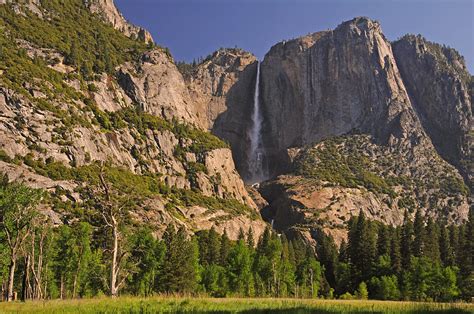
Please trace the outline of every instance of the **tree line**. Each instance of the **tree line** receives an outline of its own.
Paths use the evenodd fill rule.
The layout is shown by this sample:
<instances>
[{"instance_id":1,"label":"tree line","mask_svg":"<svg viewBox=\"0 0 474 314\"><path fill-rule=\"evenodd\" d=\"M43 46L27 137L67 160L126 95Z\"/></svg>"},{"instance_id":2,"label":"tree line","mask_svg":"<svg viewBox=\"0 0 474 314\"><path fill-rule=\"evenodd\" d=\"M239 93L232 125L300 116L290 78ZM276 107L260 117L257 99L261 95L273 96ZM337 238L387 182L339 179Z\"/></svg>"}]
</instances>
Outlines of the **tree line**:
<instances>
[{"instance_id":1,"label":"tree line","mask_svg":"<svg viewBox=\"0 0 474 314\"><path fill-rule=\"evenodd\" d=\"M419 212L412 223L407 212L402 226L393 227L367 220L362 212L348 221L348 240L338 247L332 238L319 230L313 230L316 248L300 237L288 238L267 228L257 240L252 229L241 230L237 241L231 241L225 232L221 235L213 229L199 231L190 236L183 227L177 229L171 224L167 227L161 239L157 239L146 225L133 223L129 202L110 187L105 177L100 173L101 191L91 191L90 198L82 208L87 219L71 219L65 223L54 223L54 215L37 209L48 197L45 193L8 180L6 175L0 183L0 281L4 300L27 299L83 298L104 295L128 295L149 296L163 293L198 294L216 297L237 296L316 298L368 298L388 300L421 300L450 301L473 296L473 214L463 225L446 227L445 222L424 219Z\"/></svg>"}]
</instances>

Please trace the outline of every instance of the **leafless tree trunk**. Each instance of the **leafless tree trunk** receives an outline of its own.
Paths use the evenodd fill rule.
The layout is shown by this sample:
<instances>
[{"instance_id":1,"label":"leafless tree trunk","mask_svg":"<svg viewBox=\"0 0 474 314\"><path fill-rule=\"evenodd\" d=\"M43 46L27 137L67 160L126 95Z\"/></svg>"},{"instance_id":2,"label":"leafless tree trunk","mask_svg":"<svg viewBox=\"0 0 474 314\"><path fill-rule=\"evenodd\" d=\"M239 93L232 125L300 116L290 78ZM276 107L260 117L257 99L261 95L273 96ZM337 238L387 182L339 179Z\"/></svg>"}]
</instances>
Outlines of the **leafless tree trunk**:
<instances>
[{"instance_id":1,"label":"leafless tree trunk","mask_svg":"<svg viewBox=\"0 0 474 314\"><path fill-rule=\"evenodd\" d=\"M10 258L9 273L8 287L6 300L8 301L12 301L13 299L13 293L14 279L16 267L16 258L17 260L16 254L12 253Z\"/></svg>"},{"instance_id":2,"label":"leafless tree trunk","mask_svg":"<svg viewBox=\"0 0 474 314\"><path fill-rule=\"evenodd\" d=\"M110 293L113 298L117 297L120 288L125 282L127 276L124 275L119 278L121 270L121 263L126 256L126 252L122 252L121 247L121 243L120 221L119 221L124 205L120 206L114 205L110 197L109 187L108 186L101 170L100 178L106 197L106 211L101 213L107 226L112 229L113 238L112 255L110 275Z\"/></svg>"}]
</instances>

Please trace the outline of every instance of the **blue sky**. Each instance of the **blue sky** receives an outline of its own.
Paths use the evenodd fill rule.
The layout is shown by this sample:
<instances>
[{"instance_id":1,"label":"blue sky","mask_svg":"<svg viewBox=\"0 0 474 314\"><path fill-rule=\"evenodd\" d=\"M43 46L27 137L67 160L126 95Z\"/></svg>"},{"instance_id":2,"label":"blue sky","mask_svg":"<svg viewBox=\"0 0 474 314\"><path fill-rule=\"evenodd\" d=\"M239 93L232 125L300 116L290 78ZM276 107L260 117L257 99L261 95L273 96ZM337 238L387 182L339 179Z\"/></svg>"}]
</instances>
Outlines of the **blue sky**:
<instances>
[{"instance_id":1,"label":"blue sky","mask_svg":"<svg viewBox=\"0 0 474 314\"><path fill-rule=\"evenodd\" d=\"M465 58L470 72L474 74L474 0L253 0L114 0L117 6L128 20L146 28L152 33L157 43L169 48L176 60L191 61L195 58L208 55L220 47L232 47L237 46L253 53L261 59L271 46L282 40L296 37L321 30L332 29L343 21L349 20L356 16L367 16L381 22L382 28L389 40L394 40L407 33L421 34L429 40L450 46L458 50Z\"/></svg>"}]
</instances>

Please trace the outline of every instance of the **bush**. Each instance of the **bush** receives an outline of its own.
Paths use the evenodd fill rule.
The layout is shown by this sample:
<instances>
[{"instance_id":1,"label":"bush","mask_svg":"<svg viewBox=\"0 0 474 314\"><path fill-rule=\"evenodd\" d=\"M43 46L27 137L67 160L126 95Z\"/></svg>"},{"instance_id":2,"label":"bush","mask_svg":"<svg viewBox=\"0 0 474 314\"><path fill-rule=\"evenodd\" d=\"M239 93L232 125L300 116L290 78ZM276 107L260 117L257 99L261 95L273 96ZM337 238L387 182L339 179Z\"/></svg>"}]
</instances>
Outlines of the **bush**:
<instances>
[{"instance_id":1,"label":"bush","mask_svg":"<svg viewBox=\"0 0 474 314\"><path fill-rule=\"evenodd\" d=\"M367 300L368 298L368 293L367 286L365 282L361 282L358 287L357 291L356 292L356 297L359 299L363 300Z\"/></svg>"}]
</instances>

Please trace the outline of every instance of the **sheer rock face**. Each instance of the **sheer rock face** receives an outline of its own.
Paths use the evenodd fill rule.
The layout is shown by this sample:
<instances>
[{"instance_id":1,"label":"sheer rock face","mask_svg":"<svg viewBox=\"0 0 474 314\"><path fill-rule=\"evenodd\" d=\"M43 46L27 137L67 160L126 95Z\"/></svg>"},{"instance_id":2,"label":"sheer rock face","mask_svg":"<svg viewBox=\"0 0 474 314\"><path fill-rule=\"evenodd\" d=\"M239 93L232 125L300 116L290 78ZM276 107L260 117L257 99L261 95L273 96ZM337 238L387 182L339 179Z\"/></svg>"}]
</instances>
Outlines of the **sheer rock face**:
<instances>
[{"instance_id":1,"label":"sheer rock face","mask_svg":"<svg viewBox=\"0 0 474 314\"><path fill-rule=\"evenodd\" d=\"M337 27L334 31L320 32L294 40L275 45L266 56L262 64L262 102L264 107L265 125L264 135L269 164L274 166L273 173L279 173L284 166L273 161L280 161L288 148L302 146L333 136L344 134L356 130L373 135L379 143L410 149L417 145L430 146L430 140L426 136L412 107L393 55L391 46L384 36L378 23L365 18L356 18Z\"/></svg>"},{"instance_id":2,"label":"sheer rock face","mask_svg":"<svg viewBox=\"0 0 474 314\"><path fill-rule=\"evenodd\" d=\"M159 48L155 49L144 54L141 60L138 64L127 63L119 69L118 76L118 81L121 87L132 101L141 106L144 111L153 115L161 116L169 120L174 118L192 124L198 124L196 116L196 112L188 92L182 75L178 70L171 57L163 50Z\"/></svg>"},{"instance_id":3,"label":"sheer rock face","mask_svg":"<svg viewBox=\"0 0 474 314\"><path fill-rule=\"evenodd\" d=\"M474 147L473 141L474 127L472 97L472 78L468 72L463 59L455 50L432 43L419 36L405 36L393 44L395 56L403 79L407 87L411 101L419 116L424 128L430 137L441 156L459 168L470 184L471 189L473 189L474 170L472 161L474 157L473 153Z\"/></svg>"},{"instance_id":4,"label":"sheer rock face","mask_svg":"<svg viewBox=\"0 0 474 314\"><path fill-rule=\"evenodd\" d=\"M116 29L124 33L127 37L131 37L136 38L147 43L153 43L153 39L151 34L145 29L141 27L132 24L128 22L118 10L115 5L113 0L84 0L84 3L87 5L91 12L100 15L104 20L106 22L112 25Z\"/></svg>"},{"instance_id":5,"label":"sheer rock face","mask_svg":"<svg viewBox=\"0 0 474 314\"><path fill-rule=\"evenodd\" d=\"M255 56L248 52L238 49L220 49L198 65L188 74L184 76L189 90L190 95L193 100L200 123L206 129L212 129L215 121L219 115L229 109L230 104L234 87L248 67L250 67L256 60Z\"/></svg>"}]
</instances>

